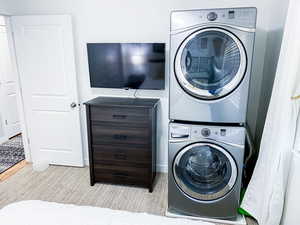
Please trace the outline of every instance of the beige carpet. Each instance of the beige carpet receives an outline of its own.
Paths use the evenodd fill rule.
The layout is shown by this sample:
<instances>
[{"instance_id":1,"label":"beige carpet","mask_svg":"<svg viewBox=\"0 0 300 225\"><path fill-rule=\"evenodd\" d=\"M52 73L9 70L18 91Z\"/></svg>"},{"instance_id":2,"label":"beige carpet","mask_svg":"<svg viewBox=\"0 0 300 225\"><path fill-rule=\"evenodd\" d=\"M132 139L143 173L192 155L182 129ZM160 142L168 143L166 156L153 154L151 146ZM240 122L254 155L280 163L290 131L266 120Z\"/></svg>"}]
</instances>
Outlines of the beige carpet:
<instances>
[{"instance_id":1,"label":"beige carpet","mask_svg":"<svg viewBox=\"0 0 300 225\"><path fill-rule=\"evenodd\" d=\"M68 167L52 166L44 172L37 172L33 171L31 165L28 165L10 178L0 183L0 208L10 203L23 200L41 200L62 203L69 203L79 205L85 205L102 207L114 209L125 210L135 212L145 212L158 215L164 215L167 204L167 174L159 174L153 193L149 193L148 189L124 186L101 184L96 184L92 188L89 184L89 172L88 168L78 168ZM255 225L254 221L248 219L248 224Z\"/></svg>"}]
</instances>

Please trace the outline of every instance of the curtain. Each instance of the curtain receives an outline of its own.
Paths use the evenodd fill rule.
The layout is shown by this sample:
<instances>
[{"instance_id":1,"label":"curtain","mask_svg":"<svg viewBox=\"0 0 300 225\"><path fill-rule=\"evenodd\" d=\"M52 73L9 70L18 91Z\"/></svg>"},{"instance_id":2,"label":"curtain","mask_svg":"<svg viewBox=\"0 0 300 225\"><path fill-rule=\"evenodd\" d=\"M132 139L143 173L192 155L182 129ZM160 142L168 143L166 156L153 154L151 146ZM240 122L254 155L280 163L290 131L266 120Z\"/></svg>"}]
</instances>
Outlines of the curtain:
<instances>
[{"instance_id":1,"label":"curtain","mask_svg":"<svg viewBox=\"0 0 300 225\"><path fill-rule=\"evenodd\" d=\"M279 225L282 214L287 181L288 177L291 155L295 140L297 119L299 112L299 105L296 100L292 100L291 97L297 95L299 90L300 74L300 28L299 24L300 0L291 0L289 7L279 60L271 98L262 138L259 156L253 174L242 203L242 208L254 216L260 225Z\"/></svg>"}]
</instances>

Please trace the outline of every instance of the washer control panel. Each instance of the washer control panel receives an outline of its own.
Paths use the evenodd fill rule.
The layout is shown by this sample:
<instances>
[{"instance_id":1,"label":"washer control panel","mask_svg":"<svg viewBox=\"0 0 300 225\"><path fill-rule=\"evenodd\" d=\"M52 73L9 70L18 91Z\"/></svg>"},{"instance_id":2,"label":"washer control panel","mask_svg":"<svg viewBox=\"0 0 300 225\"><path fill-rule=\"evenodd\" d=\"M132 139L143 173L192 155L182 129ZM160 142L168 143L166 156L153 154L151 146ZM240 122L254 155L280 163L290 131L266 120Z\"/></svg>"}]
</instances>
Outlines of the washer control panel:
<instances>
[{"instance_id":1,"label":"washer control panel","mask_svg":"<svg viewBox=\"0 0 300 225\"><path fill-rule=\"evenodd\" d=\"M215 127L211 126L192 126L191 129L191 138L195 139L202 138L219 138L226 137L228 134L229 136L230 131L226 131L230 128Z\"/></svg>"},{"instance_id":2,"label":"washer control panel","mask_svg":"<svg viewBox=\"0 0 300 225\"><path fill-rule=\"evenodd\" d=\"M169 128L169 140L177 142L188 141L204 141L208 139L211 140L220 141L228 143L233 143L243 145L245 144L246 131L244 127L217 126L205 125L179 124L181 123L170 123Z\"/></svg>"}]
</instances>

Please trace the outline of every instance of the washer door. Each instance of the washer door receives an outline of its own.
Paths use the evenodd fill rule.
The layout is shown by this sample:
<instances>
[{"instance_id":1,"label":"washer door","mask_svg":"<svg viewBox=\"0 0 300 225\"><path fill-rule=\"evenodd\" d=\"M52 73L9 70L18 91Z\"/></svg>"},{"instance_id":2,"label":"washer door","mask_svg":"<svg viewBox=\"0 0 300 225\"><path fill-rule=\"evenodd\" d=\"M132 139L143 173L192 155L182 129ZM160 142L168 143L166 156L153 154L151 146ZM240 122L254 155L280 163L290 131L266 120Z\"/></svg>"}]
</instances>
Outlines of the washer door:
<instances>
[{"instance_id":1,"label":"washer door","mask_svg":"<svg viewBox=\"0 0 300 225\"><path fill-rule=\"evenodd\" d=\"M221 28L208 28L206 29L198 30L184 40L177 52L175 59L175 72L178 82L186 92L200 99L207 100L211 100L224 97L238 87L244 76L247 65L247 60L245 50L239 39L231 33Z\"/></svg>"},{"instance_id":2,"label":"washer door","mask_svg":"<svg viewBox=\"0 0 300 225\"><path fill-rule=\"evenodd\" d=\"M178 153L173 163L173 175L178 186L185 194L194 199L202 201L216 200L224 196L234 187L237 177L237 166L231 155L223 148L214 144L208 143L195 143L184 148Z\"/></svg>"}]
</instances>

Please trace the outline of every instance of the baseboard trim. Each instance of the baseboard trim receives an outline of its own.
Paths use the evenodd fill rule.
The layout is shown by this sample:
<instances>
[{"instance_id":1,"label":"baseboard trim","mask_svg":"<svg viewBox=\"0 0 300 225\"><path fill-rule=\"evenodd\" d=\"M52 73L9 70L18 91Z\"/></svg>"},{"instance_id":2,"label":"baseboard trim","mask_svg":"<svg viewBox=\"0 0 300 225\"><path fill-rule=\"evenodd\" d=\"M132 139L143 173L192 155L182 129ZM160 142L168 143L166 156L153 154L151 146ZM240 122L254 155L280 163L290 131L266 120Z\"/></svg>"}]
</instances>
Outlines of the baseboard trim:
<instances>
[{"instance_id":1,"label":"baseboard trim","mask_svg":"<svg viewBox=\"0 0 300 225\"><path fill-rule=\"evenodd\" d=\"M12 176L27 165L28 163L24 160L21 161L13 166L2 173L0 175L0 183L5 180L6 180L10 177Z\"/></svg>"},{"instance_id":2,"label":"baseboard trim","mask_svg":"<svg viewBox=\"0 0 300 225\"><path fill-rule=\"evenodd\" d=\"M158 164L156 165L157 169L157 172L166 173L168 173L168 165L166 164Z\"/></svg>"},{"instance_id":3,"label":"baseboard trim","mask_svg":"<svg viewBox=\"0 0 300 225\"><path fill-rule=\"evenodd\" d=\"M166 173L168 172L168 165L166 164L158 164L156 165L157 169L157 172ZM84 164L85 166L89 166L89 161L88 159L84 159Z\"/></svg>"},{"instance_id":4,"label":"baseboard trim","mask_svg":"<svg viewBox=\"0 0 300 225\"><path fill-rule=\"evenodd\" d=\"M89 160L88 159L84 159L84 166L89 166Z\"/></svg>"}]
</instances>

